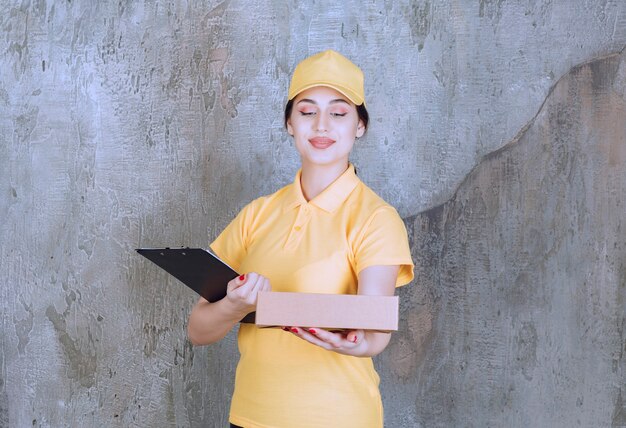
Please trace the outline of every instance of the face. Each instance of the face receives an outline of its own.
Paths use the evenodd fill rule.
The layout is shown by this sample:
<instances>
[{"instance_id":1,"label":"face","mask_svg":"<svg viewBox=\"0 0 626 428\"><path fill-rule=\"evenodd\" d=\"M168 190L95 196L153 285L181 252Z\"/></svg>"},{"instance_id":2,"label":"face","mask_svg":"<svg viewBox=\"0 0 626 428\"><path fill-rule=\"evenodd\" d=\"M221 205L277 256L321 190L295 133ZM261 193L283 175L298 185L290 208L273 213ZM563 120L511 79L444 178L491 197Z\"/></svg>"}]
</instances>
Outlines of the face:
<instances>
[{"instance_id":1,"label":"face","mask_svg":"<svg viewBox=\"0 0 626 428\"><path fill-rule=\"evenodd\" d=\"M364 123L359 120L355 105L346 97L339 92L331 88L319 86L304 91L297 95L294 101L291 115L287 122L288 133L294 137L295 146L301 156L303 168L315 165L324 166L343 166L347 167L349 154L354 144L356 138L362 136L365 131Z\"/></svg>"}]
</instances>

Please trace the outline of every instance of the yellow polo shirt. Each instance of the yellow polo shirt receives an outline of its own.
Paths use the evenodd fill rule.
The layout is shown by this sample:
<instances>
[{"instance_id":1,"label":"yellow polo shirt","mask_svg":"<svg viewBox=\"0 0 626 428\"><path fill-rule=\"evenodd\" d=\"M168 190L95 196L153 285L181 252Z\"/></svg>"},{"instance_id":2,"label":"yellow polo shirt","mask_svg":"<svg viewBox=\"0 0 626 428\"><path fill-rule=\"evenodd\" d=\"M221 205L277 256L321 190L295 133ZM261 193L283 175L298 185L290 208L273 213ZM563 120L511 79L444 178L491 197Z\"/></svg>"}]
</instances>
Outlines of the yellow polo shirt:
<instances>
[{"instance_id":1,"label":"yellow polo shirt","mask_svg":"<svg viewBox=\"0 0 626 428\"><path fill-rule=\"evenodd\" d=\"M307 202L301 188L299 171L293 183L270 195L255 200L246 206L211 245L213 251L240 273L256 272L269 278L273 291L347 294L358 294L358 273L366 267L377 265L401 265L396 286L408 284L413 278L413 267L405 227L396 210L361 182L351 164L346 172L315 198ZM379 389L379 377L373 366L372 359L341 355L315 346L280 329L260 329L250 324L241 324L238 335L240 358L236 373L235 386L230 415L231 423L249 428L383 427L383 412Z\"/></svg>"}]
</instances>

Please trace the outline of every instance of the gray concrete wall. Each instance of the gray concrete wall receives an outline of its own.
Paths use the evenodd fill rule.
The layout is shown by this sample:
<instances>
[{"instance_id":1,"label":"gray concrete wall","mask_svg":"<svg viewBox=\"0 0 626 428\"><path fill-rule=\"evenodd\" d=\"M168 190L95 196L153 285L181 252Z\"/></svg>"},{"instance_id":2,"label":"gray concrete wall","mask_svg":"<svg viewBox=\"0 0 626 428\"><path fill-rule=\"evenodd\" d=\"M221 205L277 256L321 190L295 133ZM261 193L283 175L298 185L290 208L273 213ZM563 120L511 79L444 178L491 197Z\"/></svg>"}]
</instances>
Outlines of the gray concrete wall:
<instances>
[{"instance_id":1,"label":"gray concrete wall","mask_svg":"<svg viewBox=\"0 0 626 428\"><path fill-rule=\"evenodd\" d=\"M626 50L620 55L612 55L575 68L559 82L527 129L503 148L486 156L466 178L449 202L407 218L413 240L413 253L419 267L415 287L402 289L404 326L381 359L391 396L410 397L413 413L407 416L402 426L495 426L587 427L626 426L626 246ZM387 411L403 413L393 399Z\"/></svg>"},{"instance_id":2,"label":"gray concrete wall","mask_svg":"<svg viewBox=\"0 0 626 428\"><path fill-rule=\"evenodd\" d=\"M290 71L304 56L329 47L343 52L364 68L372 127L353 153L361 178L400 210L409 227L417 277L415 283L402 289L402 329L378 361L388 426L626 426L626 277L625 200L626 131L624 54L616 55L626 44L626 4L622 1L401 1L285 3L275 2L65 2L0 0L0 426L225 426L236 356L233 333L216 346L192 349L185 338L185 323L195 296L133 253L136 246L205 246L246 202L290 182L299 164L281 120Z\"/></svg>"}]
</instances>

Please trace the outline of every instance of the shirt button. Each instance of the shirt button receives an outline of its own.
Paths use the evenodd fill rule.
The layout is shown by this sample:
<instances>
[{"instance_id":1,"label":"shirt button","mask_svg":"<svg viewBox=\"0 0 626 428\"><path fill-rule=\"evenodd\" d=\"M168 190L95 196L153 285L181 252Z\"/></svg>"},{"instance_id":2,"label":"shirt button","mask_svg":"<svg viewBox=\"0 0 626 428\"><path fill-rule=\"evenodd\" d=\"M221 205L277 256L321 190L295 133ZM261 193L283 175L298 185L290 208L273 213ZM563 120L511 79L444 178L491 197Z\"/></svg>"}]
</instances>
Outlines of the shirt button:
<instances>
[{"instance_id":1,"label":"shirt button","mask_svg":"<svg viewBox=\"0 0 626 428\"><path fill-rule=\"evenodd\" d=\"M297 231L300 231L301 229L301 227L299 226L295 226L295 228L293 228Z\"/></svg>"}]
</instances>

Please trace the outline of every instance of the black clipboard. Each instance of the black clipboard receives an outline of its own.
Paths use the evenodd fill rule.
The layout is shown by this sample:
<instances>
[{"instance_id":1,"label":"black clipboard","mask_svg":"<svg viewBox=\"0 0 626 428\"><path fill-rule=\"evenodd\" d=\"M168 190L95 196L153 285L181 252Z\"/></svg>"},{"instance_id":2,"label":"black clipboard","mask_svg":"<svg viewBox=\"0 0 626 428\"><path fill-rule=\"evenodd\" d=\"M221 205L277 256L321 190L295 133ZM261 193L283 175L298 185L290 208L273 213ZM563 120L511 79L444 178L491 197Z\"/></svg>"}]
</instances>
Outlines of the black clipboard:
<instances>
[{"instance_id":1,"label":"black clipboard","mask_svg":"<svg viewBox=\"0 0 626 428\"><path fill-rule=\"evenodd\" d=\"M216 256L208 251L200 248L152 248L150 249L136 249L137 252L163 269L210 302L216 302L226 296L228 282L239 275L237 272ZM240 321L246 323L255 323L255 313L251 312Z\"/></svg>"}]
</instances>

